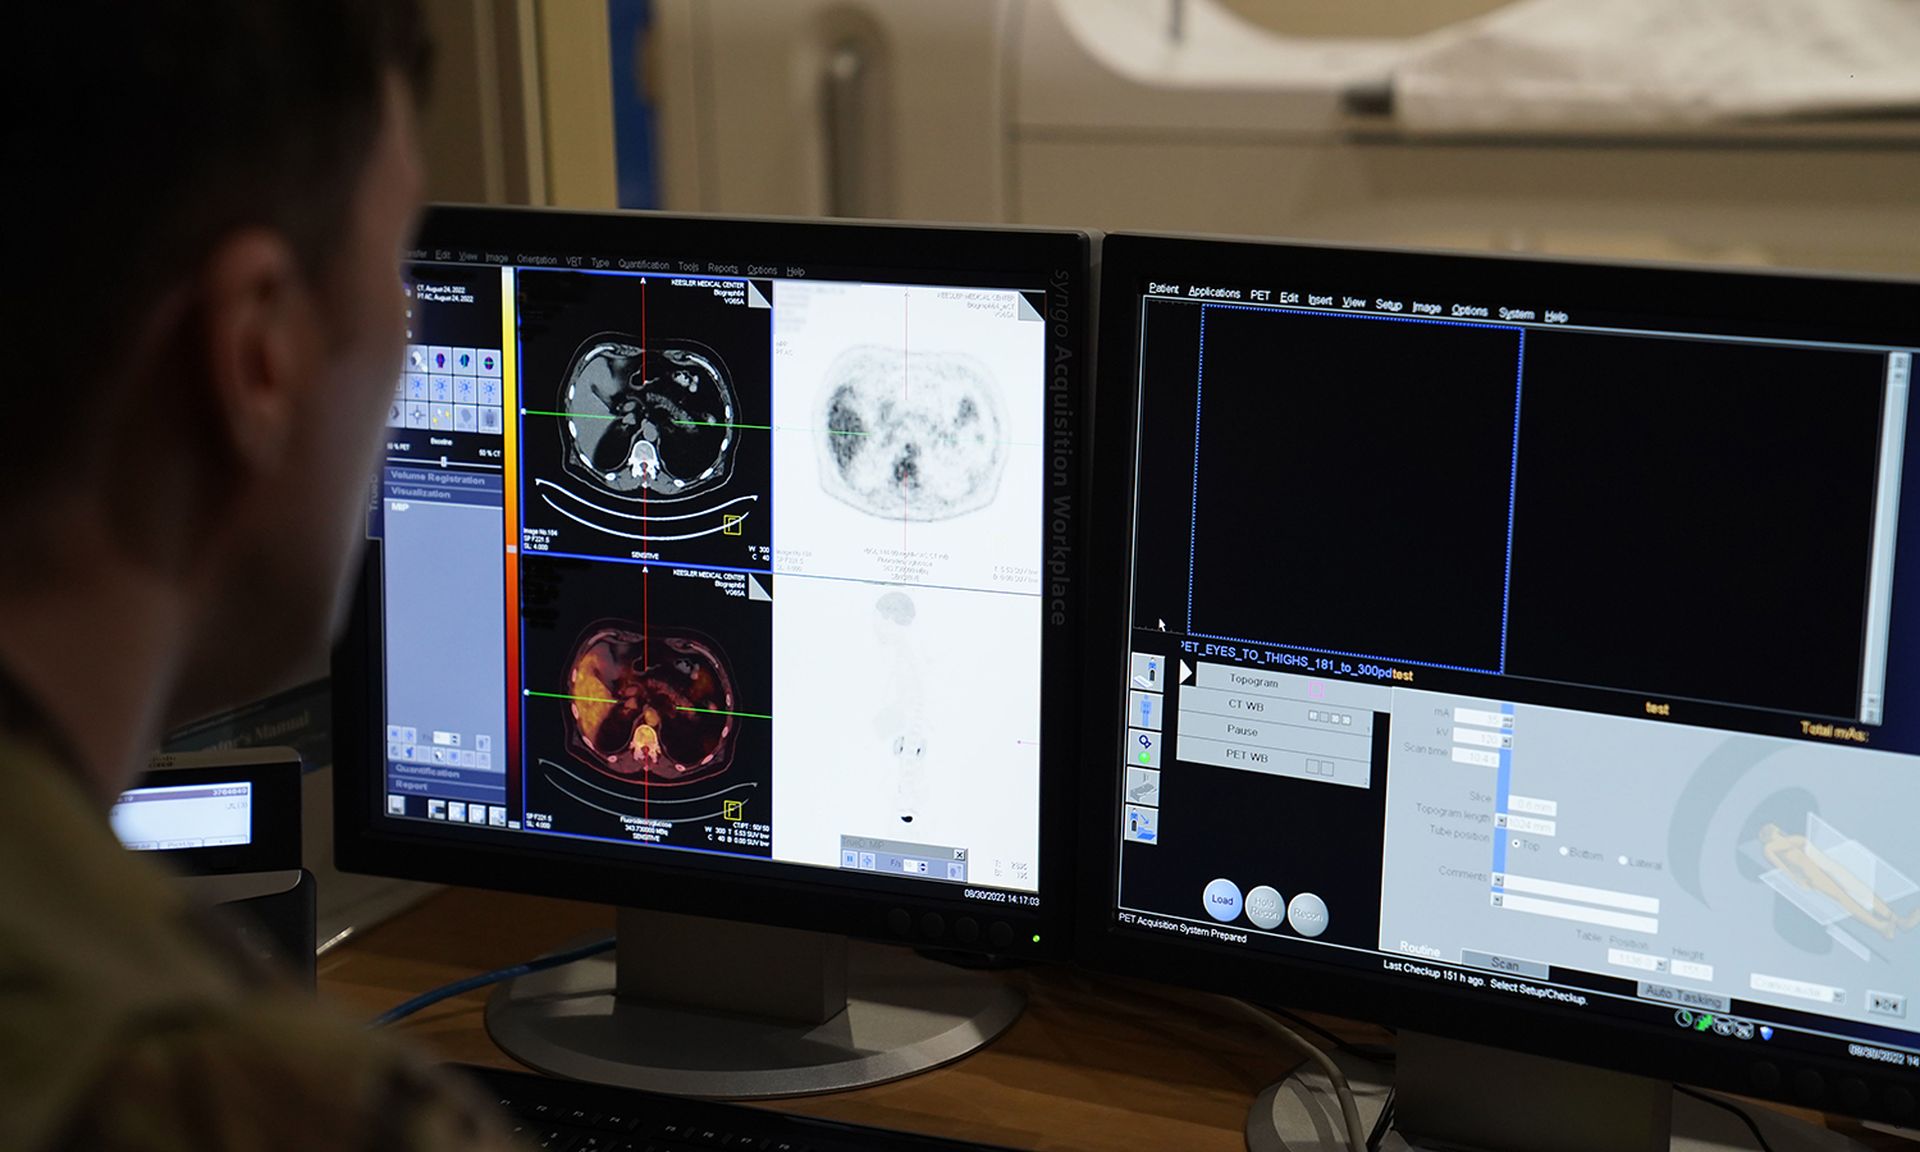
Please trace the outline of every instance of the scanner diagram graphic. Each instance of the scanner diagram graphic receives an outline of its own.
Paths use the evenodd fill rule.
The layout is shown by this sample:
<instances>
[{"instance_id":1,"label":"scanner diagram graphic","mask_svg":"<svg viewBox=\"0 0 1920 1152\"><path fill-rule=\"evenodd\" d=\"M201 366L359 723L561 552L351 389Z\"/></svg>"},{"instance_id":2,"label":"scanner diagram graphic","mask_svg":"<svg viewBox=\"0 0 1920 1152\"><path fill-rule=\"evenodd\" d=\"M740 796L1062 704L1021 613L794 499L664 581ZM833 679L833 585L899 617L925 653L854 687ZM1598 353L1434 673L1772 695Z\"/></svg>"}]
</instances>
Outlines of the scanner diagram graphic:
<instances>
[{"instance_id":1,"label":"scanner diagram graphic","mask_svg":"<svg viewBox=\"0 0 1920 1152\"><path fill-rule=\"evenodd\" d=\"M1839 946L1865 963L1875 957L1874 941L1889 941L1920 928L1920 887L1859 840L1848 835L1812 811L1806 813L1804 829L1789 831L1774 823L1766 823L1740 850L1751 860L1767 869L1758 878L1785 902L1818 925Z\"/></svg>"}]
</instances>

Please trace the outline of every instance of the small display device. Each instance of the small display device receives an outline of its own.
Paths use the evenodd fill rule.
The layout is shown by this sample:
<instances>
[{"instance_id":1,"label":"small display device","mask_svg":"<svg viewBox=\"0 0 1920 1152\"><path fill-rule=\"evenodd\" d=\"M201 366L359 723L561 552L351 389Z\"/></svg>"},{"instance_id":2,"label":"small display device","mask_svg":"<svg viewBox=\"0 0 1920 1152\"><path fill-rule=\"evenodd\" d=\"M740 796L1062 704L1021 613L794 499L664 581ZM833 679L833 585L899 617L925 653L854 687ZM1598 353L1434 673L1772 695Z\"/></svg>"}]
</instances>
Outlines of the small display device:
<instances>
[{"instance_id":1,"label":"small display device","mask_svg":"<svg viewBox=\"0 0 1920 1152\"><path fill-rule=\"evenodd\" d=\"M302 858L300 759L290 748L265 747L234 750L164 754L151 761L147 772L114 803L108 818L117 838L127 849L163 854L174 871L202 875L274 872L301 868Z\"/></svg>"},{"instance_id":2,"label":"small display device","mask_svg":"<svg viewBox=\"0 0 1920 1152\"><path fill-rule=\"evenodd\" d=\"M808 926L847 928L846 917L774 895L773 883L858 909L852 931L1038 951L1048 878L1048 769L1066 740L1041 691L1048 666L1064 665L1086 239L1079 234L445 209L433 210L405 270L410 344L393 400L379 485L369 509L364 611L337 679L366 689L341 724L349 839L392 850L378 870ZM633 869L674 869L690 883L644 882Z\"/></svg>"},{"instance_id":3,"label":"small display device","mask_svg":"<svg viewBox=\"0 0 1920 1152\"><path fill-rule=\"evenodd\" d=\"M260 747L234 750L164 754L151 761L147 772L119 797L110 812L110 825L125 848L158 856L195 902L225 906L243 947L293 972L310 985L314 977L315 893L313 876L302 866L301 759L290 747Z\"/></svg>"},{"instance_id":4,"label":"small display device","mask_svg":"<svg viewBox=\"0 0 1920 1152\"><path fill-rule=\"evenodd\" d=\"M229 780L200 785L137 787L122 793L111 812L111 825L124 846L138 851L168 851L248 845L252 839L251 784L245 780Z\"/></svg>"},{"instance_id":5,"label":"small display device","mask_svg":"<svg viewBox=\"0 0 1920 1152\"><path fill-rule=\"evenodd\" d=\"M1920 296L1916 285L1142 237L1111 237L1103 254L1104 489L1114 496L1104 634L1110 653L1092 719L1117 754L1092 795L1090 949L1125 968L1320 1001L1410 1027L1766 1093L1911 1119L1920 1041L1920 540L1920 405L1911 400Z\"/></svg>"}]
</instances>

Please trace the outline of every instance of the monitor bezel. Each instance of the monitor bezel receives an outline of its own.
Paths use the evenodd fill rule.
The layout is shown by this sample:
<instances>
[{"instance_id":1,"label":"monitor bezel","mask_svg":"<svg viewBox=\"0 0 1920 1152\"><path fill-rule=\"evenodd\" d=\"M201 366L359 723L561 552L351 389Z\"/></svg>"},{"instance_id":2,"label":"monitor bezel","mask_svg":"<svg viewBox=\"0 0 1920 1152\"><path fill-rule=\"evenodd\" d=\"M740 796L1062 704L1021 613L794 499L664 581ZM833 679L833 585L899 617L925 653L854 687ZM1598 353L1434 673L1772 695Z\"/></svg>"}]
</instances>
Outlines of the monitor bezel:
<instances>
[{"instance_id":1,"label":"monitor bezel","mask_svg":"<svg viewBox=\"0 0 1920 1152\"><path fill-rule=\"evenodd\" d=\"M409 829L377 812L384 760L378 633L380 598L378 555L371 545L362 559L347 624L333 653L335 864L345 871L707 916L892 942L1045 959L1067 955L1074 882L1078 701L1059 693L1042 698L1038 909L946 894L947 885L871 879L855 884L795 876L718 872L665 859L559 851L525 835L471 827L454 836ZM612 258L706 261L760 258L794 264L892 270L905 282L944 269L971 274L1014 274L1048 288L1046 548L1060 566L1047 580L1041 658L1043 684L1068 682L1079 653L1079 517L1090 387L1090 237L1084 232L988 227L435 205L424 218L410 261L461 252L592 254ZM1011 942L996 946L993 936L1001 923L1011 928ZM1060 475L1051 464L1063 452L1069 465ZM1057 524L1054 511L1062 499L1067 513Z\"/></svg>"},{"instance_id":2,"label":"monitor bezel","mask_svg":"<svg viewBox=\"0 0 1920 1152\"><path fill-rule=\"evenodd\" d=\"M1119 928L1114 915L1121 811L1120 738L1116 701L1127 676L1130 568L1140 289L1149 277L1205 284L1269 284L1289 258L1321 268L1335 262L1358 285L1400 291L1393 274L1417 267L1419 283L1459 283L1463 294L1499 284L1530 300L1566 300L1562 286L1578 287L1578 295L1635 299L1648 314L1675 314L1807 338L1920 345L1920 280L1760 270L1735 270L1349 246L1275 239L1114 233L1102 239L1099 280L1103 318L1098 335L1092 490L1105 498L1088 502L1087 580L1082 599L1092 621L1115 621L1115 628L1085 628L1087 674L1083 699L1082 867L1074 936L1076 961L1099 970L1429 1033L1541 1056L1881 1119L1912 1121L1885 1102L1902 1074L1851 1060L1790 1050L1765 1050L1571 1007L1507 1003L1489 996L1405 983L1377 973L1268 953L1240 953ZM1833 1087L1851 1080L1874 1086L1864 1102L1839 1096Z\"/></svg>"}]
</instances>

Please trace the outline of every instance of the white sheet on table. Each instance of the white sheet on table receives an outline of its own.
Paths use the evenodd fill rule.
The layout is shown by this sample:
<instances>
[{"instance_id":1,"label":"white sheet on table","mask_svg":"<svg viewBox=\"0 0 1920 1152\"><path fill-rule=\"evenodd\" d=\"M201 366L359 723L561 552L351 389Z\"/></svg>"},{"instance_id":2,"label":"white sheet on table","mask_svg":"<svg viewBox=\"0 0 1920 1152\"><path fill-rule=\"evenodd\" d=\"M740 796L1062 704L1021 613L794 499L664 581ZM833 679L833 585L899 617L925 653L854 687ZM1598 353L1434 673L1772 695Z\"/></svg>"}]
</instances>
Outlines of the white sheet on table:
<instances>
[{"instance_id":1,"label":"white sheet on table","mask_svg":"<svg viewBox=\"0 0 1920 1152\"><path fill-rule=\"evenodd\" d=\"M1396 121L1411 131L1458 132L1702 127L1746 120L1791 117L1881 115L1908 116L1920 113L1920 0L1519 0L1510 6L1436 34L1393 69L1392 88Z\"/></svg>"}]
</instances>

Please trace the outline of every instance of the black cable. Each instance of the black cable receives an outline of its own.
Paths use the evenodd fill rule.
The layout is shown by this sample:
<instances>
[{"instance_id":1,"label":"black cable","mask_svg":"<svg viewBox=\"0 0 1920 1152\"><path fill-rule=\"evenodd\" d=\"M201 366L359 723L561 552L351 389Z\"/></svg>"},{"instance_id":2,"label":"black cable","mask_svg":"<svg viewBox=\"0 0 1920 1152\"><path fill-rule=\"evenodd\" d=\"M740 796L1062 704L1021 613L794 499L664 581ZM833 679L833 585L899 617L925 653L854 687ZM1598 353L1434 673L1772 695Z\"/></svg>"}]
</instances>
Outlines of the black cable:
<instances>
[{"instance_id":1,"label":"black cable","mask_svg":"<svg viewBox=\"0 0 1920 1152\"><path fill-rule=\"evenodd\" d=\"M1742 1121L1752 1135L1760 1152L1773 1152L1772 1148L1762 1131L1747 1111L1732 1102L1676 1083L1674 1091L1731 1113Z\"/></svg>"},{"instance_id":2,"label":"black cable","mask_svg":"<svg viewBox=\"0 0 1920 1152\"><path fill-rule=\"evenodd\" d=\"M1394 1088L1389 1088L1386 1096L1373 1128L1368 1137L1367 1152L1378 1152L1379 1147L1384 1138L1391 1130L1395 1115L1396 1094Z\"/></svg>"},{"instance_id":3,"label":"black cable","mask_svg":"<svg viewBox=\"0 0 1920 1152\"><path fill-rule=\"evenodd\" d=\"M432 1005L472 990L537 972L543 971L612 950L616 943L612 936L570 950L541 957L534 960L484 973L447 984L406 1000L385 1012L370 1022L369 1027L379 1027L391 1024Z\"/></svg>"}]
</instances>

